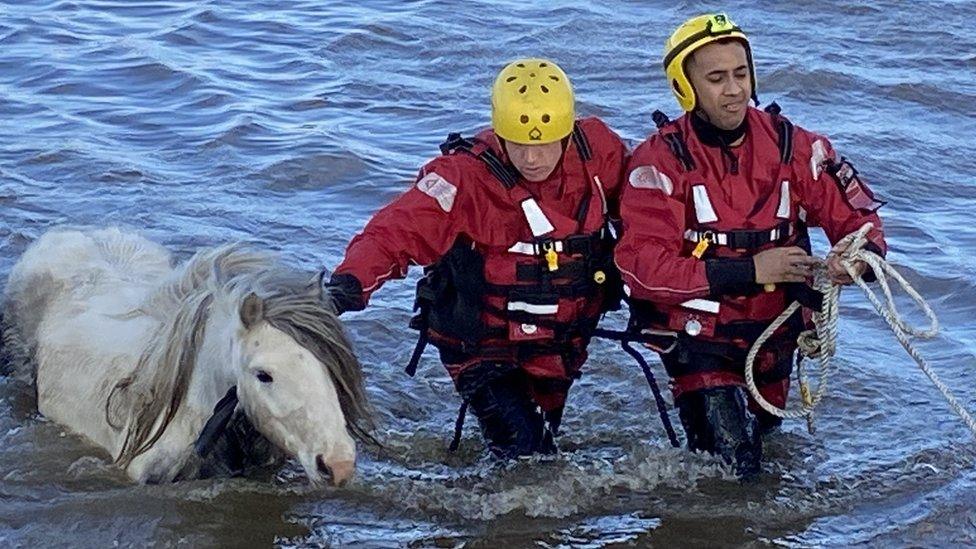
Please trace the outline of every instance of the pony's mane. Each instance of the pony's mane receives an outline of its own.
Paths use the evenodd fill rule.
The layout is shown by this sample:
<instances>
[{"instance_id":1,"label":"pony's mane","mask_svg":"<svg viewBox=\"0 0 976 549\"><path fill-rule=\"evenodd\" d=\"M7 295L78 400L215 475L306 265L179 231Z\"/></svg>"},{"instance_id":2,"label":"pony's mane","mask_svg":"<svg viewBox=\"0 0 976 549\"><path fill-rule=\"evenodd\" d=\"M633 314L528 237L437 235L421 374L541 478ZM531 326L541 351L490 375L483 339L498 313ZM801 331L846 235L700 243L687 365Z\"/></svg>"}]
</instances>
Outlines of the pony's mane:
<instances>
[{"instance_id":1,"label":"pony's mane","mask_svg":"<svg viewBox=\"0 0 976 549\"><path fill-rule=\"evenodd\" d=\"M351 434L363 441L372 441L369 431L372 427L360 366L342 326L333 309L320 298L318 285L311 276L280 266L272 254L256 251L243 244L232 244L198 252L179 271L176 277L149 296L138 312L160 320L160 328L154 333L133 374L117 383L106 403L106 419L114 428L123 428L118 418L129 416L124 441L117 460L124 468L136 457L151 448L162 435L185 398L203 340L210 310L215 300L232 304L236 312L246 296L255 292L264 302L264 319L312 353L323 365L336 387L341 407ZM122 390L129 397L116 402L116 394Z\"/></svg>"}]
</instances>

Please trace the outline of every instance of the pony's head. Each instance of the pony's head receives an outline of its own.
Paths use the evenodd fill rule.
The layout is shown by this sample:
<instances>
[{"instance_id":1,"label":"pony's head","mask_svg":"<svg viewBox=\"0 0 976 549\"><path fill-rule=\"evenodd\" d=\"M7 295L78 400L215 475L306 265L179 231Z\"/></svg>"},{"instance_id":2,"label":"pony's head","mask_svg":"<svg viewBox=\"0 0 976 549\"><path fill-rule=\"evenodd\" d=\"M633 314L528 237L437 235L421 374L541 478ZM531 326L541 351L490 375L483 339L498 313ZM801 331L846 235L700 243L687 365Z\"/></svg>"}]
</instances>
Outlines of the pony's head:
<instances>
[{"instance_id":1,"label":"pony's head","mask_svg":"<svg viewBox=\"0 0 976 549\"><path fill-rule=\"evenodd\" d=\"M312 483L320 483L325 475L334 484L342 484L353 475L356 457L356 444L353 438L370 439L362 424L368 422L360 366L336 316L318 297L306 292L279 291L260 297L252 291L241 300L239 310L240 325L236 332L236 345L232 352L237 378L237 398L245 413L256 429L278 447L299 460Z\"/></svg>"},{"instance_id":2,"label":"pony's head","mask_svg":"<svg viewBox=\"0 0 976 549\"><path fill-rule=\"evenodd\" d=\"M106 402L106 418L110 426L126 430L117 461L126 468L158 442L188 397L191 379L214 379L219 387L234 386L217 405L194 445L198 456L206 457L225 431L236 409L242 410L256 430L284 452L299 459L312 483L321 482L326 473L336 485L352 476L356 457L355 439L374 443L360 365L342 326L328 300L323 300L320 285L305 275L276 265L272 257L234 245L197 253L183 268L179 276L153 294L136 313L155 316L161 323L140 359L134 374L119 381ZM197 407L213 405L208 402L193 402ZM210 395L206 388L192 393Z\"/></svg>"}]
</instances>

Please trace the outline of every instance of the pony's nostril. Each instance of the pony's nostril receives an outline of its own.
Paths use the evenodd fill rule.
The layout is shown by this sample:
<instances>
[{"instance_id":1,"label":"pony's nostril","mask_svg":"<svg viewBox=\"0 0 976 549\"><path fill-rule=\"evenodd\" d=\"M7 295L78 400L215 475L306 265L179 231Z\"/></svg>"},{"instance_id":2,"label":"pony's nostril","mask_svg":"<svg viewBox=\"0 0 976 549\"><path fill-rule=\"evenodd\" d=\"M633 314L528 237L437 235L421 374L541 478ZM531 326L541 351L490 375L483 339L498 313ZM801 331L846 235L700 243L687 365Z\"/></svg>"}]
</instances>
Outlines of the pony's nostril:
<instances>
[{"instance_id":1,"label":"pony's nostril","mask_svg":"<svg viewBox=\"0 0 976 549\"><path fill-rule=\"evenodd\" d=\"M352 477L355 469L355 463L353 460L339 461L329 464L325 460L321 454L316 456L316 465L318 470L329 479L334 486L342 486Z\"/></svg>"},{"instance_id":2,"label":"pony's nostril","mask_svg":"<svg viewBox=\"0 0 976 549\"><path fill-rule=\"evenodd\" d=\"M332 472L328 465L324 462L324 457L320 454L316 456L316 465L319 472L322 473L331 479Z\"/></svg>"}]
</instances>

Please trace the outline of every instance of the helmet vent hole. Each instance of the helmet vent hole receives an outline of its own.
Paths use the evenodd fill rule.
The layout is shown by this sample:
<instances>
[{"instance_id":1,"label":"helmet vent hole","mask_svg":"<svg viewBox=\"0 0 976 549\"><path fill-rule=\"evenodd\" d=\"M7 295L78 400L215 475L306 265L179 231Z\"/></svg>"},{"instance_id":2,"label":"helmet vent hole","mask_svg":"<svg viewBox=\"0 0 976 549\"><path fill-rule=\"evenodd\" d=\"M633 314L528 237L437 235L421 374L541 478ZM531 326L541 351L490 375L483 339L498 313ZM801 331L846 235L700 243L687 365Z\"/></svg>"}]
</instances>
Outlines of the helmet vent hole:
<instances>
[{"instance_id":1,"label":"helmet vent hole","mask_svg":"<svg viewBox=\"0 0 976 549\"><path fill-rule=\"evenodd\" d=\"M523 114L520 118L520 122L523 124L527 124L529 122L529 118L527 115Z\"/></svg>"},{"instance_id":2,"label":"helmet vent hole","mask_svg":"<svg viewBox=\"0 0 976 549\"><path fill-rule=\"evenodd\" d=\"M522 63L518 63L516 66L520 68L525 68L525 65Z\"/></svg>"},{"instance_id":3,"label":"helmet vent hole","mask_svg":"<svg viewBox=\"0 0 976 549\"><path fill-rule=\"evenodd\" d=\"M548 64L544 62L538 64L539 68L543 68L548 66Z\"/></svg>"},{"instance_id":4,"label":"helmet vent hole","mask_svg":"<svg viewBox=\"0 0 976 549\"><path fill-rule=\"evenodd\" d=\"M536 73L530 73L530 77L534 78L536 77Z\"/></svg>"},{"instance_id":5,"label":"helmet vent hole","mask_svg":"<svg viewBox=\"0 0 976 549\"><path fill-rule=\"evenodd\" d=\"M672 86L675 92L683 97L685 95L682 90L677 81L678 80L672 80Z\"/></svg>"},{"instance_id":6,"label":"helmet vent hole","mask_svg":"<svg viewBox=\"0 0 976 549\"><path fill-rule=\"evenodd\" d=\"M551 75L548 77L554 81L558 81L560 80L558 76L552 75Z\"/></svg>"},{"instance_id":7,"label":"helmet vent hole","mask_svg":"<svg viewBox=\"0 0 976 549\"><path fill-rule=\"evenodd\" d=\"M527 88L528 87L524 85L518 89L520 94L524 94L526 92Z\"/></svg>"},{"instance_id":8,"label":"helmet vent hole","mask_svg":"<svg viewBox=\"0 0 976 549\"><path fill-rule=\"evenodd\" d=\"M543 93L549 93L549 88L543 85L541 85L540 88Z\"/></svg>"},{"instance_id":9,"label":"helmet vent hole","mask_svg":"<svg viewBox=\"0 0 976 549\"><path fill-rule=\"evenodd\" d=\"M548 124L550 122L550 118L551 119L549 114L543 114L541 118L541 121L544 123Z\"/></svg>"},{"instance_id":10,"label":"helmet vent hole","mask_svg":"<svg viewBox=\"0 0 976 549\"><path fill-rule=\"evenodd\" d=\"M506 82L512 82L516 80L518 78L515 76L511 76L506 79Z\"/></svg>"}]
</instances>

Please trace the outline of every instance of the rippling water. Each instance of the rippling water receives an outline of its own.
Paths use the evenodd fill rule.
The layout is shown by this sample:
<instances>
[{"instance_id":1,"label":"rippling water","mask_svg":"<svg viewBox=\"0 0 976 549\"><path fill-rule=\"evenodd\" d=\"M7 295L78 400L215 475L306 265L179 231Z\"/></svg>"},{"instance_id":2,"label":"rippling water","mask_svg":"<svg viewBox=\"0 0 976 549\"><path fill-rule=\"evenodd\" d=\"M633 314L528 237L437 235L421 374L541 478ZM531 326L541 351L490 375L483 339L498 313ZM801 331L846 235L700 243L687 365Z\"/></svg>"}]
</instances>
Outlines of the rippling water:
<instances>
[{"instance_id":1,"label":"rippling water","mask_svg":"<svg viewBox=\"0 0 976 549\"><path fill-rule=\"evenodd\" d=\"M574 80L583 113L599 115L635 143L651 131L651 110L677 111L659 70L660 48L673 26L704 8L697 2L627 1L591 2L444 1L55 1L0 2L0 273L4 278L21 251L47 228L57 224L120 224L141 231L186 256L198 247L244 238L278 250L296 264L332 267L370 214L402 190L448 131L471 131L488 123L487 91L494 73L514 56L539 55L556 59ZM312 491L291 467L261 479L188 482L171 486L133 487L102 453L35 414L29 389L0 377L0 545L219 544L533 545L540 546L689 543L711 545L976 544L976 480L972 437L892 338L863 297L845 292L840 356L814 437L792 422L771 443L766 473L758 484L741 486L711 460L668 448L639 370L611 345L597 344L585 377L572 391L559 460L498 470L485 463L472 421L458 454L446 452L457 397L431 355L413 380L400 373L416 336L406 328L413 284L384 287L368 312L350 315L347 322L365 364L386 450L366 456L351 488ZM971 31L976 9L972 1L872 2L727 2L722 6L753 34L763 101L777 100L794 122L829 135L889 203L884 211L893 261L932 303L946 327L941 338L921 349L969 407L974 409L976 238L972 209L976 201L976 41Z\"/></svg>"}]
</instances>

